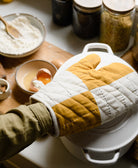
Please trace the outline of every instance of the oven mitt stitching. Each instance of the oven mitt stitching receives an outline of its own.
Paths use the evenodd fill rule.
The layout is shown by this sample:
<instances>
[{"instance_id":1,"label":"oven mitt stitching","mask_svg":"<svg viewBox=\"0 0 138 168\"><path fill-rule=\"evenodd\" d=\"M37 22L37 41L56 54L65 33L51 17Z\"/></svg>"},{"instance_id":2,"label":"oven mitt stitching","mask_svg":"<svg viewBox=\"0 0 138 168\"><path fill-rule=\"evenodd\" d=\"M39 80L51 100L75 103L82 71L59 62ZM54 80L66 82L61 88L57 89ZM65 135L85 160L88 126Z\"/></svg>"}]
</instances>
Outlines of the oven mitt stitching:
<instances>
[{"instance_id":1,"label":"oven mitt stitching","mask_svg":"<svg viewBox=\"0 0 138 168\"><path fill-rule=\"evenodd\" d=\"M96 67L100 64L101 60L99 56L95 54L91 54L82 59L78 62L74 64L64 71L56 75L55 76L52 82L43 87L40 91L31 96L31 99L35 99L43 103L48 107L50 112L54 117L53 121L58 123L57 135L67 135L84 131L105 123L126 112L135 105L138 101L138 77L136 72L132 69L123 63L115 62L108 65L104 66L97 70ZM118 101L118 96L121 95L122 102ZM102 98L97 94L101 91ZM129 87L129 85L135 86L135 88ZM78 113L80 117L76 117ZM111 97L112 93L114 96ZM134 89L136 91L134 94ZM86 97L85 99L82 95ZM127 82L124 81L127 79ZM113 104L114 110L112 107ZM120 104L118 107L119 102ZM108 108L107 103L109 106Z\"/></svg>"}]
</instances>

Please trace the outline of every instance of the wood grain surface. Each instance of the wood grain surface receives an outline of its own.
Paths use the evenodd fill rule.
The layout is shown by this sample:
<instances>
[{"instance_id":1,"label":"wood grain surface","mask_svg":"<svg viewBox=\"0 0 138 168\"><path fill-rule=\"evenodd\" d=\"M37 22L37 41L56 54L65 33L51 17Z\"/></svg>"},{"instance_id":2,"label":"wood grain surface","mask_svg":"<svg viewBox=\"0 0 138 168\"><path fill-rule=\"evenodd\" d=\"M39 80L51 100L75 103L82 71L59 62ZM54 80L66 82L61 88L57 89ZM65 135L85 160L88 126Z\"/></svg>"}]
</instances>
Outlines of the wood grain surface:
<instances>
[{"instance_id":1,"label":"wood grain surface","mask_svg":"<svg viewBox=\"0 0 138 168\"><path fill-rule=\"evenodd\" d=\"M28 95L21 90L17 85L15 79L15 74L18 67L23 63L29 60L38 59L46 60L51 62L55 64L57 67L58 68L67 60L72 57L72 54L69 53L45 41L37 52L29 56L22 58L10 58L2 56L0 56L0 74L2 75L6 73L7 77L7 80L10 84L11 89L11 93L9 97L6 99L2 101L0 101L0 114L7 112L7 111L20 105L20 104L24 104L28 103L29 97L31 95Z\"/></svg>"}]
</instances>

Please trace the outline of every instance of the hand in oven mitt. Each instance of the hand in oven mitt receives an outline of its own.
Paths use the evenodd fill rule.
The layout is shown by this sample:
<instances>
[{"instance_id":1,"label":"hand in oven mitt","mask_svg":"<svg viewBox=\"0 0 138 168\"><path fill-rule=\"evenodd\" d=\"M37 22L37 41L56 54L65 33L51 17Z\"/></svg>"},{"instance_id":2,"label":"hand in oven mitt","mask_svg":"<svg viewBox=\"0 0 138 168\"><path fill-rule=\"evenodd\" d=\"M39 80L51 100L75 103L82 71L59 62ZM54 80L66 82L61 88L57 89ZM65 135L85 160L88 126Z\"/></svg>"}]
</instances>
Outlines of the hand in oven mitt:
<instances>
[{"instance_id":1,"label":"hand in oven mitt","mask_svg":"<svg viewBox=\"0 0 138 168\"><path fill-rule=\"evenodd\" d=\"M36 100L46 105L49 110L53 120L55 131L56 136L60 136L67 135L84 131L103 124L107 122L124 113L126 113L138 103L138 76L136 72L126 64L126 66L123 61L118 61L118 59L113 61L108 58L103 59L101 56L95 54L91 54L79 59L79 61L73 64L69 67L67 69L56 74L53 80L48 84L42 88L36 93L30 97L32 100Z\"/></svg>"}]
</instances>

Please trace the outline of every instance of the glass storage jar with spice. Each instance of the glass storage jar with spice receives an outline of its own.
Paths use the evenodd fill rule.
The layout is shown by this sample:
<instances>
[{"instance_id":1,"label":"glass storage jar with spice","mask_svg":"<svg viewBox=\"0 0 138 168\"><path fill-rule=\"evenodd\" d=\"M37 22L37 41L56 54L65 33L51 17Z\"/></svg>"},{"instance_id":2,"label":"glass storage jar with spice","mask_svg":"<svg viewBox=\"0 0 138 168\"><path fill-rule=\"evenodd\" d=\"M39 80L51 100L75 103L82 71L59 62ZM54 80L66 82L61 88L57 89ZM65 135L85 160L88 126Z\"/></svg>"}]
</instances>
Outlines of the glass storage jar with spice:
<instances>
[{"instance_id":1,"label":"glass storage jar with spice","mask_svg":"<svg viewBox=\"0 0 138 168\"><path fill-rule=\"evenodd\" d=\"M103 0L103 10L101 15L100 38L100 42L106 43L106 44L110 45L110 46L114 52L121 52L127 49L128 45L129 45L130 39L132 32L134 24L135 14L135 1L133 0Z\"/></svg>"},{"instance_id":2,"label":"glass storage jar with spice","mask_svg":"<svg viewBox=\"0 0 138 168\"><path fill-rule=\"evenodd\" d=\"M72 23L72 0L52 0L52 14L53 22L57 24L58 25L62 26L66 26Z\"/></svg>"},{"instance_id":3,"label":"glass storage jar with spice","mask_svg":"<svg viewBox=\"0 0 138 168\"><path fill-rule=\"evenodd\" d=\"M101 8L102 4L102 0L74 0L73 3L73 18L72 20L74 33L80 37L80 38L89 39L95 37L99 35L100 22Z\"/></svg>"}]
</instances>

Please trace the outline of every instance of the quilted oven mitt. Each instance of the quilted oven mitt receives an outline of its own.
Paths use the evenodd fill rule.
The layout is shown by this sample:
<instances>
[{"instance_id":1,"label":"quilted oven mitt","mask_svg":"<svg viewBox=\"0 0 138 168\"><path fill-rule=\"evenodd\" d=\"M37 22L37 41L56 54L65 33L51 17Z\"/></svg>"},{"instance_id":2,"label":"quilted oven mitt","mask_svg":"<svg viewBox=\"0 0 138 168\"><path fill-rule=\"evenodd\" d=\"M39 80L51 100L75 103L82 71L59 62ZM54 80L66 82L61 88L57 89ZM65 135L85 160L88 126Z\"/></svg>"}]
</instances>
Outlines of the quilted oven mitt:
<instances>
[{"instance_id":1,"label":"quilted oven mitt","mask_svg":"<svg viewBox=\"0 0 138 168\"><path fill-rule=\"evenodd\" d=\"M76 63L74 63L69 67L67 69L56 74L53 80L48 84L42 88L38 92L31 96L31 100L36 100L41 102L45 104L49 110L52 117L55 128L56 136L60 136L67 135L84 131L103 124L128 111L132 108L138 103L138 76L136 72L128 66L123 63L118 61L111 61L107 66L101 57L95 54L90 54L81 59Z\"/></svg>"}]
</instances>

